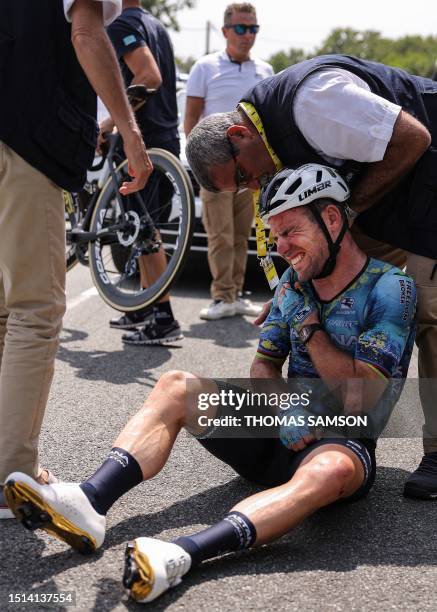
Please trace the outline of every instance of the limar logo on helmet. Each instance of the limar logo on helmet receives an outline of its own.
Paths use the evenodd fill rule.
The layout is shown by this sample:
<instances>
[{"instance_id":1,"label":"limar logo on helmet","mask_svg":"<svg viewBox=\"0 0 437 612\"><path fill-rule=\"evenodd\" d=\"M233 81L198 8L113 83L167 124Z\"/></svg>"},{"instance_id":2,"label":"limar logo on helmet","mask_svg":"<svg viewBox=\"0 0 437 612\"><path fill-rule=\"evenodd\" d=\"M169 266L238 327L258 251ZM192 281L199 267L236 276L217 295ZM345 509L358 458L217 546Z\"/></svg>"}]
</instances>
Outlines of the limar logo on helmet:
<instances>
[{"instance_id":1,"label":"limar logo on helmet","mask_svg":"<svg viewBox=\"0 0 437 612\"><path fill-rule=\"evenodd\" d=\"M316 185L312 188L306 190L302 193L300 193L298 197L299 201L303 201L304 200L308 197L327 188L331 187L331 181L325 181L327 182L320 183Z\"/></svg>"}]
</instances>

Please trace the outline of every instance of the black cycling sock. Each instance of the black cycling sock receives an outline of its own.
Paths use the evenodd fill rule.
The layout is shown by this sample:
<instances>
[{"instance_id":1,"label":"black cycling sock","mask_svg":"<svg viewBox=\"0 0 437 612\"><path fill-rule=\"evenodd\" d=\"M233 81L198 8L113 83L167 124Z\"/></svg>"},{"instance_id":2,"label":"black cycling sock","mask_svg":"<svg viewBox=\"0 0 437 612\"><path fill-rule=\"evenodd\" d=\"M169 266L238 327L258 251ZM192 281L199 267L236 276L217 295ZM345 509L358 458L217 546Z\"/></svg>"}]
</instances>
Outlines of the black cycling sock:
<instances>
[{"instance_id":1,"label":"black cycling sock","mask_svg":"<svg viewBox=\"0 0 437 612\"><path fill-rule=\"evenodd\" d=\"M112 448L107 458L94 474L80 486L94 508L100 514L105 515L116 500L143 480L142 470L135 458L126 451L120 448Z\"/></svg>"},{"instance_id":2,"label":"black cycling sock","mask_svg":"<svg viewBox=\"0 0 437 612\"><path fill-rule=\"evenodd\" d=\"M155 320L158 325L169 325L174 321L174 317L170 301L166 301L153 305L153 311Z\"/></svg>"},{"instance_id":3,"label":"black cycling sock","mask_svg":"<svg viewBox=\"0 0 437 612\"><path fill-rule=\"evenodd\" d=\"M243 549L248 548L253 545L256 539L256 530L249 518L239 512L233 511L226 516L223 520L213 526L193 535L180 537L172 542L182 547L191 557L192 561L190 569L196 566L203 561L226 553Z\"/></svg>"}]
</instances>

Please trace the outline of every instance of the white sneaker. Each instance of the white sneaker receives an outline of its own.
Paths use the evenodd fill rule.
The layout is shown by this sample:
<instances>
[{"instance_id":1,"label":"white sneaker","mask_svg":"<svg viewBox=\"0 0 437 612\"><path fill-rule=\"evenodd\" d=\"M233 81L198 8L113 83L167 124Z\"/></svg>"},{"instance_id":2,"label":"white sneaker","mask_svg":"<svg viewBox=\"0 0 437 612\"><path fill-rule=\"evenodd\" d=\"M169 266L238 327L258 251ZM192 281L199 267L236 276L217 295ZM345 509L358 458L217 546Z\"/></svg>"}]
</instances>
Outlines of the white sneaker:
<instances>
[{"instance_id":1,"label":"white sneaker","mask_svg":"<svg viewBox=\"0 0 437 612\"><path fill-rule=\"evenodd\" d=\"M68 544L77 551L86 554L93 552L102 545L105 535L106 518L95 511L85 494L77 483L61 483L40 485L32 478L21 472L14 472L8 476L3 489L7 504L17 519L27 528L32 530L40 528Z\"/></svg>"},{"instance_id":2,"label":"white sneaker","mask_svg":"<svg viewBox=\"0 0 437 612\"><path fill-rule=\"evenodd\" d=\"M202 309L199 315L201 319L210 320L215 320L223 318L235 316L236 314L236 306L235 302L227 303L222 300L215 300L207 307Z\"/></svg>"},{"instance_id":3,"label":"white sneaker","mask_svg":"<svg viewBox=\"0 0 437 612\"><path fill-rule=\"evenodd\" d=\"M235 304L236 310L236 314L240 315L244 315L256 317L261 313L262 307L253 303L249 299L241 297L237 297Z\"/></svg>"},{"instance_id":4,"label":"white sneaker","mask_svg":"<svg viewBox=\"0 0 437 612\"><path fill-rule=\"evenodd\" d=\"M132 598L139 603L147 603L152 601L167 590L179 584L191 566L191 556L177 544L166 542L152 538L140 537L127 545L125 556L125 566L123 580L123 584Z\"/></svg>"}]
</instances>

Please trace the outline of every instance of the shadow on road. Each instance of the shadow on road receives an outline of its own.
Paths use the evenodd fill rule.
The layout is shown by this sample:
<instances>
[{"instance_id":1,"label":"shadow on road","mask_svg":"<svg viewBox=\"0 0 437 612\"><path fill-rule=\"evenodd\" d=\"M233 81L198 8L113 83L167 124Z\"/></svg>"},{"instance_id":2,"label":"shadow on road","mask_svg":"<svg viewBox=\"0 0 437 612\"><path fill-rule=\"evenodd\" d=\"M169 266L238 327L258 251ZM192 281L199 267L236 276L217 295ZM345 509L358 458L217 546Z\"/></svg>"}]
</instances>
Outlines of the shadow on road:
<instances>
[{"instance_id":1,"label":"shadow on road","mask_svg":"<svg viewBox=\"0 0 437 612\"><path fill-rule=\"evenodd\" d=\"M174 591L170 591L154 604L154 610L164 610L194 585L229 577L256 574L262 575L323 570L334 572L349 572L362 565L376 566L385 565L398 567L407 566L437 565L437 540L435 534L435 505L430 502L419 502L402 498L401 491L408 472L397 468L379 467L375 487L367 499L350 504L332 506L320 511L295 530L277 542L252 551L246 551L206 563L185 578L182 584ZM103 550L93 557L84 557L70 550L44 556L44 542L10 521L3 528L2 537L15 544L10 547L3 547L0 554L2 590L15 583L19 572L20 591L29 592L35 584L44 584L44 590L56 590L55 577L67 569L82 566L90 573L105 551L138 536L154 536L166 530L179 529L185 534L191 533L191 525L208 525L220 519L238 501L257 490L239 477L230 482L210 489L173 504L157 513L140 515L120 522L108 531ZM108 579L102 579L97 582L98 593L93 610L110 610L119 605L123 594L121 583ZM134 603L124 603L128 609L139 609ZM147 484L143 484L145 495Z\"/></svg>"},{"instance_id":2,"label":"shadow on road","mask_svg":"<svg viewBox=\"0 0 437 612\"><path fill-rule=\"evenodd\" d=\"M228 348L246 348L251 346L250 342L258 337L259 333L259 329L243 317L238 316L214 321L205 321L190 325L189 331L184 331L185 336L189 338L205 339L216 345Z\"/></svg>"},{"instance_id":3,"label":"shadow on road","mask_svg":"<svg viewBox=\"0 0 437 612\"><path fill-rule=\"evenodd\" d=\"M85 350L69 348L65 344L76 341L83 341L88 335L80 330L64 329L57 355L57 359L65 362L75 368L77 377L87 380L105 381L114 384L124 384L135 383L147 387L153 387L157 380L154 370L160 367L171 358L171 351L179 349L180 345L173 345L146 347L126 346L121 350L107 351Z\"/></svg>"}]
</instances>

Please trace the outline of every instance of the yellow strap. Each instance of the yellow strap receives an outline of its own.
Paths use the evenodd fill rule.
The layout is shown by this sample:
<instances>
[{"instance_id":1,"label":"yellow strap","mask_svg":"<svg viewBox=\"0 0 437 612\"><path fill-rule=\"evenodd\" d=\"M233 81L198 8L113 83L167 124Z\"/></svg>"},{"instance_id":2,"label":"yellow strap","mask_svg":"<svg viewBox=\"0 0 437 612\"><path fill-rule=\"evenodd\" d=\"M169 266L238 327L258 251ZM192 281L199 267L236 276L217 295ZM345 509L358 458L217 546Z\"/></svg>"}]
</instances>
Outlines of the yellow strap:
<instances>
[{"instance_id":1,"label":"yellow strap","mask_svg":"<svg viewBox=\"0 0 437 612\"><path fill-rule=\"evenodd\" d=\"M268 238L266 235L266 230L259 213L259 209L260 189L253 192L253 200L256 229L257 254L260 259L265 258L268 252L273 246L273 242L270 237L270 231ZM246 114L260 135L273 162L277 172L284 166L268 142L261 119L254 106L248 102L244 101L239 103L238 107ZM273 262L268 267L264 269L268 280L272 280L268 276L276 275L276 271Z\"/></svg>"},{"instance_id":2,"label":"yellow strap","mask_svg":"<svg viewBox=\"0 0 437 612\"><path fill-rule=\"evenodd\" d=\"M255 127L260 135L269 153L271 158L275 165L277 171L281 170L283 166L282 162L280 160L269 143L265 134L265 131L261 119L258 114L255 108L250 102L243 101L238 104L239 108L244 111Z\"/></svg>"}]
</instances>

